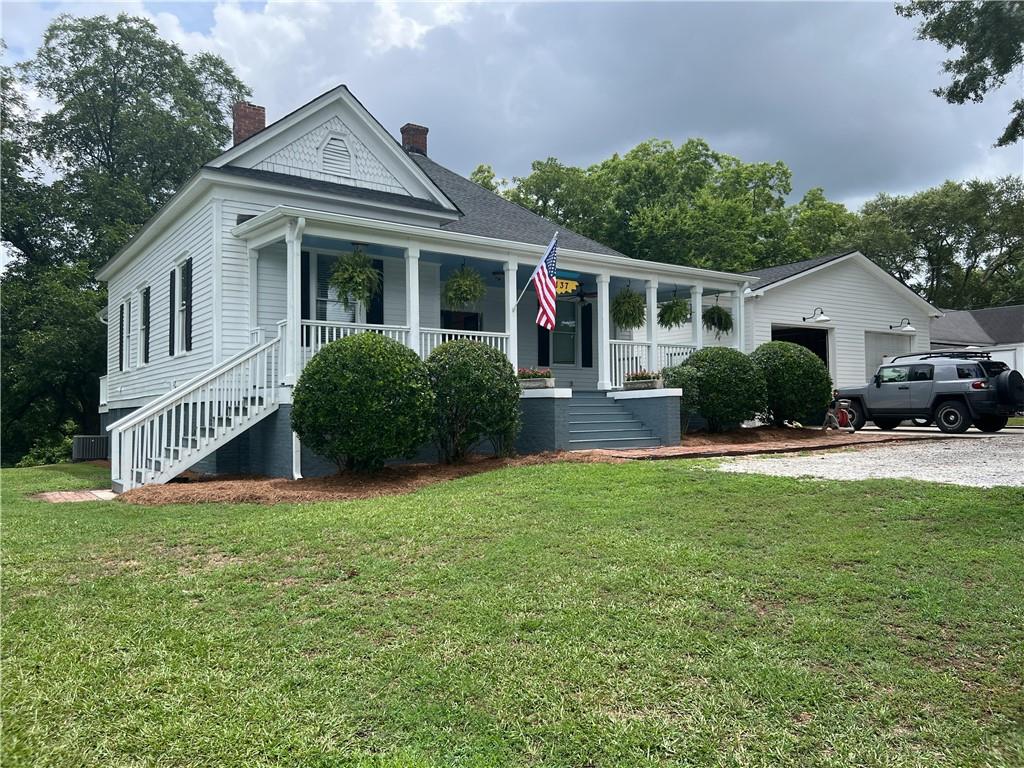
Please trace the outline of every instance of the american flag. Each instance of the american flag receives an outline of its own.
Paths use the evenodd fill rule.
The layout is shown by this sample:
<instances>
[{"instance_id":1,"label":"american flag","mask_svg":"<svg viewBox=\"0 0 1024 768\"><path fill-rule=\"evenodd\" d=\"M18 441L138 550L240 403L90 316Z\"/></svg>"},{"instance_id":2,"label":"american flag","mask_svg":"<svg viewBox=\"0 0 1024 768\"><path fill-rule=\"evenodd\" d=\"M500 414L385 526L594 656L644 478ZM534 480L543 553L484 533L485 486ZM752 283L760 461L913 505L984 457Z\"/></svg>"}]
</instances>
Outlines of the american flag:
<instances>
[{"instance_id":1,"label":"american flag","mask_svg":"<svg viewBox=\"0 0 1024 768\"><path fill-rule=\"evenodd\" d=\"M558 233L555 233L544 255L536 267L532 276L538 298L538 312L535 323L552 331L555 326L556 279L557 269L557 241Z\"/></svg>"}]
</instances>

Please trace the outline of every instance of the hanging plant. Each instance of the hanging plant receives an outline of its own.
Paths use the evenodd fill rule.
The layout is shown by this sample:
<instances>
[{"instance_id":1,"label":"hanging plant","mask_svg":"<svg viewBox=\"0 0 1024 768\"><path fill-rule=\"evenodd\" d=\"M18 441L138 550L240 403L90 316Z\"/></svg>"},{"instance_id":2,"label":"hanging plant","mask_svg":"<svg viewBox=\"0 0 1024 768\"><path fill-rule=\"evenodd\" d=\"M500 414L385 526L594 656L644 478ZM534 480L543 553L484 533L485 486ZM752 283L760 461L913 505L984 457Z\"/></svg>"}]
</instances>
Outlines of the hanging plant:
<instances>
[{"instance_id":1,"label":"hanging plant","mask_svg":"<svg viewBox=\"0 0 1024 768\"><path fill-rule=\"evenodd\" d=\"M329 281L330 285L335 289L340 300L346 310L354 310L357 303L366 306L381 292L381 275L374 265L372 259L357 245L351 253L344 254L338 259Z\"/></svg>"},{"instance_id":2,"label":"hanging plant","mask_svg":"<svg viewBox=\"0 0 1024 768\"><path fill-rule=\"evenodd\" d=\"M633 290L628 286L617 294L611 303L611 317L617 327L622 330L632 330L640 327L645 323L646 305L646 300L643 295Z\"/></svg>"},{"instance_id":3,"label":"hanging plant","mask_svg":"<svg viewBox=\"0 0 1024 768\"><path fill-rule=\"evenodd\" d=\"M716 303L704 310L702 317L704 327L715 332L716 339L720 337L723 333L728 333L732 331L733 325L733 319L731 314L727 310Z\"/></svg>"},{"instance_id":4,"label":"hanging plant","mask_svg":"<svg viewBox=\"0 0 1024 768\"><path fill-rule=\"evenodd\" d=\"M660 306L658 312L658 321L661 326L665 328L671 328L681 326L688 322L691 316L689 302L685 299L673 297Z\"/></svg>"},{"instance_id":5,"label":"hanging plant","mask_svg":"<svg viewBox=\"0 0 1024 768\"><path fill-rule=\"evenodd\" d=\"M452 273L446 282L442 292L442 300L447 309L456 310L466 309L476 305L486 294L486 285L480 273L464 265Z\"/></svg>"}]
</instances>

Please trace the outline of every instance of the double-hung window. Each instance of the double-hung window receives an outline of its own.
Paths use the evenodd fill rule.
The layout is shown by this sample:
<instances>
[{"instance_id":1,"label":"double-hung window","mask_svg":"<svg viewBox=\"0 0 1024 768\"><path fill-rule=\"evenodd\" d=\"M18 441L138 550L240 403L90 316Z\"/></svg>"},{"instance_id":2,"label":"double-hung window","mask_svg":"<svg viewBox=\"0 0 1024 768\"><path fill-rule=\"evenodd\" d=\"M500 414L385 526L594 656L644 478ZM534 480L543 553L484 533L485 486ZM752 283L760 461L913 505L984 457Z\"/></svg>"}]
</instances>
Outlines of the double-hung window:
<instances>
[{"instance_id":1,"label":"double-hung window","mask_svg":"<svg viewBox=\"0 0 1024 768\"><path fill-rule=\"evenodd\" d=\"M140 307L139 338L139 350L138 357L142 365L149 363L150 341L151 293L150 287L146 286L141 290Z\"/></svg>"},{"instance_id":2,"label":"double-hung window","mask_svg":"<svg viewBox=\"0 0 1024 768\"><path fill-rule=\"evenodd\" d=\"M170 272L169 279L169 355L191 351L192 347L193 287L192 259L188 258Z\"/></svg>"}]
</instances>

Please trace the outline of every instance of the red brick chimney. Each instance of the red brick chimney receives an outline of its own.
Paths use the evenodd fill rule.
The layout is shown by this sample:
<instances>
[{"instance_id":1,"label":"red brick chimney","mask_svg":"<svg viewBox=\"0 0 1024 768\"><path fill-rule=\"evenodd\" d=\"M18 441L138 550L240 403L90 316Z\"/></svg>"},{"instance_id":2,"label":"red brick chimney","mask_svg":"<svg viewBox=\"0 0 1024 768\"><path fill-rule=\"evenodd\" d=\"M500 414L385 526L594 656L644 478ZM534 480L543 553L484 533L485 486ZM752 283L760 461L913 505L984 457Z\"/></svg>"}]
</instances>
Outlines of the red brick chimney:
<instances>
[{"instance_id":1,"label":"red brick chimney","mask_svg":"<svg viewBox=\"0 0 1024 768\"><path fill-rule=\"evenodd\" d=\"M236 102L233 106L233 143L237 145L259 131L266 127L266 114L265 107L256 105L246 102Z\"/></svg>"},{"instance_id":2,"label":"red brick chimney","mask_svg":"<svg viewBox=\"0 0 1024 768\"><path fill-rule=\"evenodd\" d=\"M417 124L407 123L401 127L402 145L406 151L415 152L420 154L427 155L427 140L428 128Z\"/></svg>"}]
</instances>

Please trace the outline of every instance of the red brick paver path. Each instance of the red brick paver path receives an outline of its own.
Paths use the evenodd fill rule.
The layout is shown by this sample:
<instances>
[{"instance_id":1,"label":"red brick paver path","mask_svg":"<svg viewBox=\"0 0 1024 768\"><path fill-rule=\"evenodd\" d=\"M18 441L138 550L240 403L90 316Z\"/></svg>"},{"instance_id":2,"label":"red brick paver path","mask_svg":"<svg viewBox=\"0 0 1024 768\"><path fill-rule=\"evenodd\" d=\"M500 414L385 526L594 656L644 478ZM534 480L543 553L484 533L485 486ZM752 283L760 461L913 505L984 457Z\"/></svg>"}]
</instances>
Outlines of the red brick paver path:
<instances>
[{"instance_id":1,"label":"red brick paver path","mask_svg":"<svg viewBox=\"0 0 1024 768\"><path fill-rule=\"evenodd\" d=\"M99 490L69 491L57 491L40 493L31 497L32 499L55 503L93 501L108 501L116 498L116 494L109 490Z\"/></svg>"}]
</instances>

